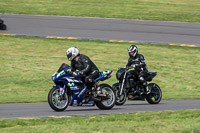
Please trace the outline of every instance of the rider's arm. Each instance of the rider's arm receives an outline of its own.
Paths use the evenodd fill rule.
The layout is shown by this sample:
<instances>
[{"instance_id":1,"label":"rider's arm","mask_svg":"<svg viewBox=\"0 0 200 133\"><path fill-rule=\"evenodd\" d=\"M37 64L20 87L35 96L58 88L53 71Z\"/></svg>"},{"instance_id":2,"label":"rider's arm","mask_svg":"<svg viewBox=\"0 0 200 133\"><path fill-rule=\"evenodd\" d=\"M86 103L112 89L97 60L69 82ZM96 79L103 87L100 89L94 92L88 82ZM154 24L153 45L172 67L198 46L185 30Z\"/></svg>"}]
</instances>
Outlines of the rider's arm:
<instances>
[{"instance_id":1,"label":"rider's arm","mask_svg":"<svg viewBox=\"0 0 200 133\"><path fill-rule=\"evenodd\" d=\"M136 61L131 58L129 58L127 66L130 67L131 66L136 67L140 67L138 68L143 67L147 66L146 65L144 56L140 54L139 56L139 60Z\"/></svg>"},{"instance_id":2,"label":"rider's arm","mask_svg":"<svg viewBox=\"0 0 200 133\"><path fill-rule=\"evenodd\" d=\"M71 70L72 72L76 71L75 64L72 60L71 65L72 69Z\"/></svg>"},{"instance_id":3,"label":"rider's arm","mask_svg":"<svg viewBox=\"0 0 200 133\"><path fill-rule=\"evenodd\" d=\"M79 70L79 74L84 75L82 74L87 74L91 69L92 64L91 63L90 59L89 58L85 56L86 57L82 57L82 62L84 67L85 68L80 71Z\"/></svg>"},{"instance_id":4,"label":"rider's arm","mask_svg":"<svg viewBox=\"0 0 200 133\"><path fill-rule=\"evenodd\" d=\"M136 65L138 66L136 67L145 67L146 65L145 59L143 55L139 55L139 57L140 63Z\"/></svg>"},{"instance_id":5,"label":"rider's arm","mask_svg":"<svg viewBox=\"0 0 200 133\"><path fill-rule=\"evenodd\" d=\"M132 62L131 58L130 57L126 66L129 66L127 67L131 66Z\"/></svg>"}]
</instances>

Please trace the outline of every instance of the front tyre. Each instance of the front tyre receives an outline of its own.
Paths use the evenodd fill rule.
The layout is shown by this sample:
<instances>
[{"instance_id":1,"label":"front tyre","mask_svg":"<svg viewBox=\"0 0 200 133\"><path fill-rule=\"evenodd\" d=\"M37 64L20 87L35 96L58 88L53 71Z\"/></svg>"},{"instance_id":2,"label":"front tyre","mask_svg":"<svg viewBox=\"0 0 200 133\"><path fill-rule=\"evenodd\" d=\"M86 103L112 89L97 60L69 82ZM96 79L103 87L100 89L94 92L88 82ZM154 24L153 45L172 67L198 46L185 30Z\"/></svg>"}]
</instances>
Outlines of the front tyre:
<instances>
[{"instance_id":1,"label":"front tyre","mask_svg":"<svg viewBox=\"0 0 200 133\"><path fill-rule=\"evenodd\" d=\"M158 104L161 100L162 96L162 92L160 88L157 84L153 83L150 83L148 86L151 91L149 95L148 93L146 100L147 100L149 104Z\"/></svg>"},{"instance_id":2,"label":"front tyre","mask_svg":"<svg viewBox=\"0 0 200 133\"><path fill-rule=\"evenodd\" d=\"M51 108L56 111L63 111L68 107L69 103L69 99L66 93L64 95L62 99L59 95L59 88L55 87L54 87L49 91L48 98L48 102Z\"/></svg>"},{"instance_id":3,"label":"front tyre","mask_svg":"<svg viewBox=\"0 0 200 133\"><path fill-rule=\"evenodd\" d=\"M106 99L102 97L101 100L102 101L95 101L96 105L99 109L105 110L112 109L115 104L115 100L116 100L114 91L113 91L112 87L107 84L101 84L97 87L99 92L99 89L103 95L104 94L106 95Z\"/></svg>"},{"instance_id":4,"label":"front tyre","mask_svg":"<svg viewBox=\"0 0 200 133\"><path fill-rule=\"evenodd\" d=\"M120 95L119 83L114 83L116 84L113 84L112 88L114 89L116 97L116 101L115 104L118 105L123 105L126 101L126 94L124 90L122 91L122 95Z\"/></svg>"}]
</instances>

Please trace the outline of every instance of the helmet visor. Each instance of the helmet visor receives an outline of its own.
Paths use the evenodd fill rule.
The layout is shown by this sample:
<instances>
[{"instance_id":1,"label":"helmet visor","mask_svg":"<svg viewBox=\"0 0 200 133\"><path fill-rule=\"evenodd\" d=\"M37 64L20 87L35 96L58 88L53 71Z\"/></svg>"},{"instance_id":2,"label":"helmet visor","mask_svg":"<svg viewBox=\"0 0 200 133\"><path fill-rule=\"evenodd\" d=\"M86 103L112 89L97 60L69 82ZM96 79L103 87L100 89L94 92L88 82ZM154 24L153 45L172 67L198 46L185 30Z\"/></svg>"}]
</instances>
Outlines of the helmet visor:
<instances>
[{"instance_id":1,"label":"helmet visor","mask_svg":"<svg viewBox=\"0 0 200 133\"><path fill-rule=\"evenodd\" d=\"M71 60L72 54L73 53L69 53L68 55L67 53L68 60Z\"/></svg>"},{"instance_id":2,"label":"helmet visor","mask_svg":"<svg viewBox=\"0 0 200 133\"><path fill-rule=\"evenodd\" d=\"M133 51L128 53L131 55L134 55L135 52Z\"/></svg>"}]
</instances>

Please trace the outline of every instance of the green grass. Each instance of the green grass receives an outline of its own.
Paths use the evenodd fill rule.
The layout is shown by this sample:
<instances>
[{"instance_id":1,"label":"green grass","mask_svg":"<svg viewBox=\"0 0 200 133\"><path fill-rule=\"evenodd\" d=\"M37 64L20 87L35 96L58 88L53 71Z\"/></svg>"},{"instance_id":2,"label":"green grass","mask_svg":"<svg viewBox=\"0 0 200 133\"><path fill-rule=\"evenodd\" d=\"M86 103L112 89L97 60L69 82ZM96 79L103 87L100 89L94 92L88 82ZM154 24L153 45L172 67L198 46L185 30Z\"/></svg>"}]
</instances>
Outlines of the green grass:
<instances>
[{"instance_id":1,"label":"green grass","mask_svg":"<svg viewBox=\"0 0 200 133\"><path fill-rule=\"evenodd\" d=\"M74 16L103 17L114 18L118 18L137 19L154 20L177 21L200 22L200 0L100 0L102 1L96 0L0 0L0 13L4 13L27 14L36 14L51 15Z\"/></svg>"},{"instance_id":2,"label":"green grass","mask_svg":"<svg viewBox=\"0 0 200 133\"><path fill-rule=\"evenodd\" d=\"M111 85L116 82L115 74L118 68L126 65L128 60L127 48L132 44L128 43L114 43L103 41L70 40L58 39L51 39L35 37L0 36L0 86L0 103L21 102L46 102L48 93L54 84L51 79L51 75L56 71L63 62L69 63L66 56L65 52L68 47L75 46L79 48L81 53L89 56L99 68L101 71L106 70L113 70L111 79L104 81ZM200 47L193 48L187 47L163 45L164 44L135 44L139 47L139 52L145 56L149 71L158 72L158 75L154 78L153 82L157 83L161 88L163 92L163 99L200 99L200 68L199 70L200 62Z\"/></svg>"},{"instance_id":3,"label":"green grass","mask_svg":"<svg viewBox=\"0 0 200 133\"><path fill-rule=\"evenodd\" d=\"M0 133L12 132L19 133L25 132L44 133L54 132L52 133L156 133L196 133L200 133L200 110L194 110L192 111L171 111L155 112L141 113L121 114L101 116L74 117L56 118L32 119L25 120L21 119L9 120L3 119L5 120L0 120Z\"/></svg>"}]
</instances>

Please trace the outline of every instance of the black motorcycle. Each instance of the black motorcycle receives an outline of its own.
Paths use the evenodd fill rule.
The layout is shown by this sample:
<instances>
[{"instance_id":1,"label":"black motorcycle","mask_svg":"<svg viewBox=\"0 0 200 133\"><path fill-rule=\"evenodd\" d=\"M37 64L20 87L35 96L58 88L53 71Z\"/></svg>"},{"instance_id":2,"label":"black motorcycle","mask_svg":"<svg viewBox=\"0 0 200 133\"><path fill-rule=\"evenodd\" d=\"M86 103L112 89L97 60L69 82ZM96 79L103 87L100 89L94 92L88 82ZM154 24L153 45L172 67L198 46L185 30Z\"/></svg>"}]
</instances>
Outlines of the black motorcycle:
<instances>
[{"instance_id":1,"label":"black motorcycle","mask_svg":"<svg viewBox=\"0 0 200 133\"><path fill-rule=\"evenodd\" d=\"M4 22L0 17L0 30L6 30L7 28L7 27L4 23Z\"/></svg>"},{"instance_id":2,"label":"black motorcycle","mask_svg":"<svg viewBox=\"0 0 200 133\"><path fill-rule=\"evenodd\" d=\"M143 83L139 80L138 76L130 74L132 72L127 70L132 68L127 68L123 67L125 68L119 68L116 74L116 77L118 81L119 82L112 85L114 86L112 86L115 91L116 95L116 105L123 105L126 101L126 100L128 96L128 100L144 100L146 99L149 104L158 104L161 100L162 96L162 92L159 86L155 83L151 83L146 86L142 84ZM155 72L148 72L146 77L146 81L152 81L152 79L158 74ZM147 93L146 87L148 86L149 91Z\"/></svg>"}]
</instances>

